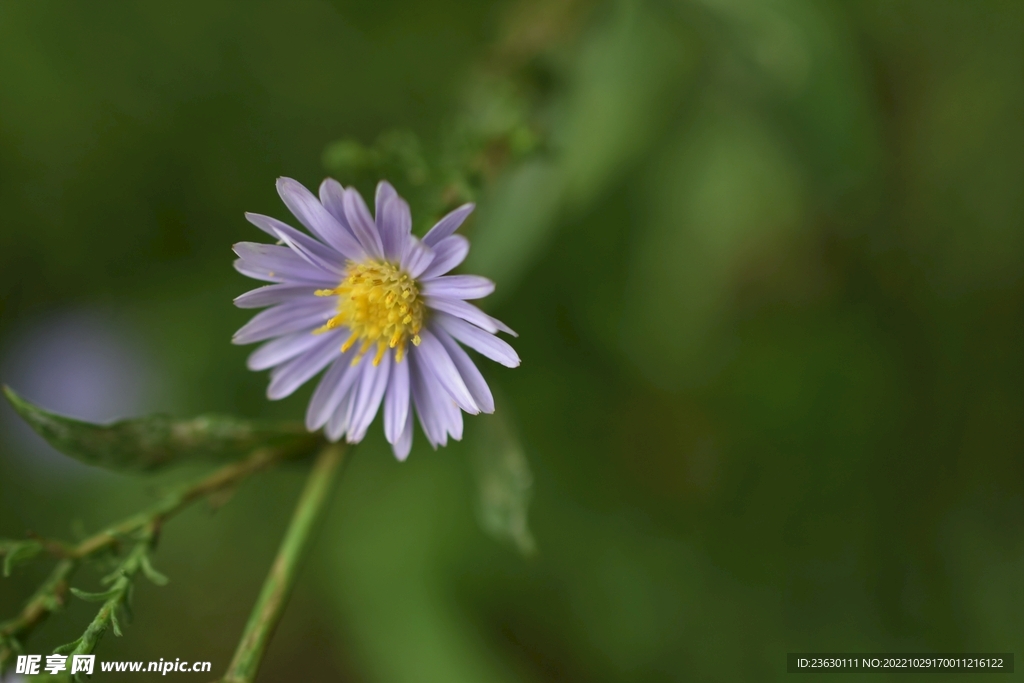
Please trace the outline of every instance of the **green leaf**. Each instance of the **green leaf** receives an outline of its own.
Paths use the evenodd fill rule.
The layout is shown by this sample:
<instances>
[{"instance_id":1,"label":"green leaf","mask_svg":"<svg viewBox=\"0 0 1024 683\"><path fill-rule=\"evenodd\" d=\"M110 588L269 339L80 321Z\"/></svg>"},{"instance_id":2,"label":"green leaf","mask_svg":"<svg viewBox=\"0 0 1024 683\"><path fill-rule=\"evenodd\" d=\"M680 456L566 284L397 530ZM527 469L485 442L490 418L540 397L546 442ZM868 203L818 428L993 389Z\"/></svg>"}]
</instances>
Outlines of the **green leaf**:
<instances>
[{"instance_id":1,"label":"green leaf","mask_svg":"<svg viewBox=\"0 0 1024 683\"><path fill-rule=\"evenodd\" d=\"M115 607L110 613L111 626L116 637L120 637L123 635L122 632L117 615L117 610Z\"/></svg>"},{"instance_id":2,"label":"green leaf","mask_svg":"<svg viewBox=\"0 0 1024 683\"><path fill-rule=\"evenodd\" d=\"M516 435L509 416L506 412L483 416L473 421L479 425L480 432L475 441L475 466L478 488L478 517L484 531L501 540L510 540L524 556L532 555L536 550L536 544L528 527L527 512L532 490L533 479L523 448Z\"/></svg>"},{"instance_id":3,"label":"green leaf","mask_svg":"<svg viewBox=\"0 0 1024 683\"><path fill-rule=\"evenodd\" d=\"M3 573L3 577L9 577L14 567L18 564L26 561L37 555L42 550L42 546L39 542L32 540L27 541L13 542L5 541L0 547L0 551L4 552Z\"/></svg>"},{"instance_id":4,"label":"green leaf","mask_svg":"<svg viewBox=\"0 0 1024 683\"><path fill-rule=\"evenodd\" d=\"M122 591L122 586L117 586L107 591L100 593L94 593L81 590L74 587L70 588L70 592L80 599L90 602L103 602L120 595Z\"/></svg>"},{"instance_id":5,"label":"green leaf","mask_svg":"<svg viewBox=\"0 0 1024 683\"><path fill-rule=\"evenodd\" d=\"M68 655L75 650L82 640L81 636L73 641L57 647L53 650L52 654Z\"/></svg>"},{"instance_id":6,"label":"green leaf","mask_svg":"<svg viewBox=\"0 0 1024 683\"><path fill-rule=\"evenodd\" d=\"M13 655L19 655L24 654L24 650L21 641L14 637L11 637L0 635L0 652L6 647ZM5 660L0 660L0 675L5 674L4 665L11 660L9 659Z\"/></svg>"},{"instance_id":7,"label":"green leaf","mask_svg":"<svg viewBox=\"0 0 1024 683\"><path fill-rule=\"evenodd\" d=\"M228 416L207 415L186 419L176 419L161 414L119 421L106 425L98 425L49 412L27 401L5 385L2 390L14 408L31 427L59 451L86 464L118 471L139 471L150 470L187 459L212 459L227 460L243 456L259 446L313 445L318 437L310 433L298 422L261 422Z\"/></svg>"},{"instance_id":8,"label":"green leaf","mask_svg":"<svg viewBox=\"0 0 1024 683\"><path fill-rule=\"evenodd\" d=\"M562 114L557 124L561 139L560 156L566 202L577 210L585 210L605 196L607 185L624 177L658 139L659 132L679 117L681 95L687 92L699 64L694 42L681 32L677 23L664 20L665 10L654 3L626 0L610 4L609 11L581 41Z\"/></svg>"},{"instance_id":9,"label":"green leaf","mask_svg":"<svg viewBox=\"0 0 1024 683\"><path fill-rule=\"evenodd\" d=\"M558 171L552 163L540 159L525 163L505 174L489 196L473 235L473 245L467 265L467 272L481 273L501 284L496 297L512 292L529 268L538 259L556 231L563 183Z\"/></svg>"},{"instance_id":10,"label":"green leaf","mask_svg":"<svg viewBox=\"0 0 1024 683\"><path fill-rule=\"evenodd\" d=\"M158 586L165 586L169 581L168 577L154 569L147 555L143 555L140 559L140 567L145 576L154 584Z\"/></svg>"}]
</instances>

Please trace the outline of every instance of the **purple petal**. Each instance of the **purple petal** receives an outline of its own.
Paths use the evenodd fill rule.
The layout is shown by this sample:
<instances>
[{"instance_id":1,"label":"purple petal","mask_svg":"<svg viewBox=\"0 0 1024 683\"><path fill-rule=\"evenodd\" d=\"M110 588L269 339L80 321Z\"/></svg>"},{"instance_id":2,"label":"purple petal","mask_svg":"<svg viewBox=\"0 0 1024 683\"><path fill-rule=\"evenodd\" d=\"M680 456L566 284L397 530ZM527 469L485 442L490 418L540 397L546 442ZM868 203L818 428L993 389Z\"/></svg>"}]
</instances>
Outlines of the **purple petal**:
<instances>
[{"instance_id":1,"label":"purple petal","mask_svg":"<svg viewBox=\"0 0 1024 683\"><path fill-rule=\"evenodd\" d=\"M421 342L417 349L418 357L426 368L435 375L442 386L460 408L469 413L477 415L480 411L454 363L449 355L437 338L429 329L425 329L420 332Z\"/></svg>"},{"instance_id":2,"label":"purple petal","mask_svg":"<svg viewBox=\"0 0 1024 683\"><path fill-rule=\"evenodd\" d=\"M322 204L327 211L351 234L351 229L345 216L343 205L344 201L344 188L340 183L332 178L326 178L321 184L319 188L319 197Z\"/></svg>"},{"instance_id":3,"label":"purple petal","mask_svg":"<svg viewBox=\"0 0 1024 683\"><path fill-rule=\"evenodd\" d=\"M433 246L445 238L451 235L459 228L466 218L475 208L474 204L470 203L459 207L448 214L438 221L424 237L423 240L428 246Z\"/></svg>"},{"instance_id":4,"label":"purple petal","mask_svg":"<svg viewBox=\"0 0 1024 683\"><path fill-rule=\"evenodd\" d=\"M319 383L310 401L306 415L306 427L311 431L318 429L325 424L351 389L360 373L359 368L351 366L351 361L355 351L351 350L340 355L332 364Z\"/></svg>"},{"instance_id":5,"label":"purple petal","mask_svg":"<svg viewBox=\"0 0 1024 683\"><path fill-rule=\"evenodd\" d=\"M402 269L414 278L418 278L429 266L435 257L434 251L422 242L412 237L407 240L407 249L401 263Z\"/></svg>"},{"instance_id":6,"label":"purple petal","mask_svg":"<svg viewBox=\"0 0 1024 683\"><path fill-rule=\"evenodd\" d=\"M447 430L454 440L461 441L463 437L463 420L462 413L454 403L447 402L444 407L447 414L448 425Z\"/></svg>"},{"instance_id":7,"label":"purple petal","mask_svg":"<svg viewBox=\"0 0 1024 683\"><path fill-rule=\"evenodd\" d=\"M321 341L322 337L307 330L303 330L276 338L261 346L250 355L247 360L247 366L250 370L257 371L265 370L280 364L308 350Z\"/></svg>"},{"instance_id":8,"label":"purple petal","mask_svg":"<svg viewBox=\"0 0 1024 683\"><path fill-rule=\"evenodd\" d=\"M280 304L262 311L236 332L232 339L232 343L241 345L264 340L301 330L312 330L326 322L333 314L335 310L334 302L325 298L313 297L308 301Z\"/></svg>"},{"instance_id":9,"label":"purple petal","mask_svg":"<svg viewBox=\"0 0 1024 683\"><path fill-rule=\"evenodd\" d=\"M457 317L442 313L434 315L433 322L457 340L480 353L484 356L507 367L517 367L521 362L515 350L504 341L490 333Z\"/></svg>"},{"instance_id":10,"label":"purple petal","mask_svg":"<svg viewBox=\"0 0 1024 683\"><path fill-rule=\"evenodd\" d=\"M374 367L371 362L370 358L364 357L361 362L368 365L359 386L348 431L347 442L352 443L357 443L363 439L379 408L387 387L392 362L390 353L386 353L378 366Z\"/></svg>"},{"instance_id":11,"label":"purple petal","mask_svg":"<svg viewBox=\"0 0 1024 683\"><path fill-rule=\"evenodd\" d=\"M383 247L380 235L366 205L358 191L353 188L347 188L344 193L343 203L345 214L352 232L365 252L371 257L379 259L383 257Z\"/></svg>"},{"instance_id":12,"label":"purple petal","mask_svg":"<svg viewBox=\"0 0 1024 683\"><path fill-rule=\"evenodd\" d=\"M278 178L277 189L282 200L297 219L313 234L351 260L364 260L365 252L341 223L330 214L312 193L297 181L287 178Z\"/></svg>"},{"instance_id":13,"label":"purple petal","mask_svg":"<svg viewBox=\"0 0 1024 683\"><path fill-rule=\"evenodd\" d=\"M480 309L473 305L461 300L438 297L424 297L425 302L429 308L463 319L489 332L503 331L518 337L515 332L496 319L484 313Z\"/></svg>"},{"instance_id":14,"label":"purple petal","mask_svg":"<svg viewBox=\"0 0 1024 683\"><path fill-rule=\"evenodd\" d=\"M384 204L390 199L399 195L391 184L385 180L381 180L376 187L375 200L375 215L378 220L378 230L380 226L379 220L383 213Z\"/></svg>"},{"instance_id":15,"label":"purple petal","mask_svg":"<svg viewBox=\"0 0 1024 683\"><path fill-rule=\"evenodd\" d=\"M463 433L463 413L455 403L449 397L445 396L446 400L442 400L438 405L439 412L442 414L442 419L447 433L451 435L453 439L457 441L462 439ZM445 441L443 445L447 445L447 435ZM445 393L442 388L441 394Z\"/></svg>"},{"instance_id":16,"label":"purple petal","mask_svg":"<svg viewBox=\"0 0 1024 683\"><path fill-rule=\"evenodd\" d=\"M288 247L250 242L242 242L234 245L233 249L240 258L235 264L236 269L247 276L267 281L278 282L286 280L317 284L336 284L336 276L313 266Z\"/></svg>"},{"instance_id":17,"label":"purple petal","mask_svg":"<svg viewBox=\"0 0 1024 683\"><path fill-rule=\"evenodd\" d=\"M284 364L278 366L271 371L271 381L267 390L268 399L275 400L287 397L308 380L318 373L332 361L341 355L339 334L325 334L313 348Z\"/></svg>"},{"instance_id":18,"label":"purple petal","mask_svg":"<svg viewBox=\"0 0 1024 683\"><path fill-rule=\"evenodd\" d=\"M486 278L474 275L451 275L438 277L423 284L422 293L426 296L465 300L484 298L493 292L495 288L494 283Z\"/></svg>"},{"instance_id":19,"label":"purple petal","mask_svg":"<svg viewBox=\"0 0 1024 683\"><path fill-rule=\"evenodd\" d=\"M476 403L483 413L494 413L494 403L493 396L485 380L479 370L467 354L449 334L442 329L437 328L434 331L438 339L448 353Z\"/></svg>"},{"instance_id":20,"label":"purple petal","mask_svg":"<svg viewBox=\"0 0 1024 683\"><path fill-rule=\"evenodd\" d=\"M293 248L308 261L329 272L338 273L342 272L345 257L331 247L295 229L286 223L265 215L246 212L245 216L248 221L276 239L298 243L303 249ZM306 252L314 256L313 261L302 252Z\"/></svg>"},{"instance_id":21,"label":"purple petal","mask_svg":"<svg viewBox=\"0 0 1024 683\"><path fill-rule=\"evenodd\" d=\"M405 461L410 452L413 438L413 412L411 409L407 411L406 423L397 441L393 443L393 451L396 457L400 461Z\"/></svg>"},{"instance_id":22,"label":"purple petal","mask_svg":"<svg viewBox=\"0 0 1024 683\"><path fill-rule=\"evenodd\" d=\"M264 307L288 301L313 297L317 287L304 284L275 284L261 287L242 294L234 299L234 304L238 307L243 309Z\"/></svg>"},{"instance_id":23,"label":"purple petal","mask_svg":"<svg viewBox=\"0 0 1024 683\"><path fill-rule=\"evenodd\" d=\"M405 254L411 232L412 223L410 210L408 205L403 199L396 195L387 198L381 207L380 191L378 194L378 201L377 226L382 240L385 257L392 261L400 261Z\"/></svg>"},{"instance_id":24,"label":"purple petal","mask_svg":"<svg viewBox=\"0 0 1024 683\"><path fill-rule=\"evenodd\" d=\"M362 380L367 364L360 364L351 368L352 384L344 394L343 398L339 401L326 426L325 433L330 441L336 441L344 435L350 423L355 397Z\"/></svg>"},{"instance_id":25,"label":"purple petal","mask_svg":"<svg viewBox=\"0 0 1024 683\"><path fill-rule=\"evenodd\" d=\"M470 245L468 240L460 235L452 235L440 241L433 246L435 257L433 261L420 277L421 280L431 279L443 275L459 265L468 255Z\"/></svg>"},{"instance_id":26,"label":"purple petal","mask_svg":"<svg viewBox=\"0 0 1024 683\"><path fill-rule=\"evenodd\" d=\"M410 409L410 387L409 362L399 362L393 364L385 397L384 410L384 432L389 443L395 444L400 437L405 427Z\"/></svg>"},{"instance_id":27,"label":"purple petal","mask_svg":"<svg viewBox=\"0 0 1024 683\"><path fill-rule=\"evenodd\" d=\"M336 279L340 280L344 277L345 267L343 257L319 242L294 230L286 232L277 229L276 234L288 246L310 264L328 273L334 274Z\"/></svg>"},{"instance_id":28,"label":"purple petal","mask_svg":"<svg viewBox=\"0 0 1024 683\"><path fill-rule=\"evenodd\" d=\"M416 348L414 348L407 359L410 364L411 386L412 397L421 426L429 442L435 450L440 445L445 445L447 440L447 423L442 403L451 402L433 375L422 366L417 357Z\"/></svg>"},{"instance_id":29,"label":"purple petal","mask_svg":"<svg viewBox=\"0 0 1024 683\"><path fill-rule=\"evenodd\" d=\"M244 215L247 221L267 234L277 239L274 229L282 225L287 226L287 224L271 217L246 211Z\"/></svg>"}]
</instances>

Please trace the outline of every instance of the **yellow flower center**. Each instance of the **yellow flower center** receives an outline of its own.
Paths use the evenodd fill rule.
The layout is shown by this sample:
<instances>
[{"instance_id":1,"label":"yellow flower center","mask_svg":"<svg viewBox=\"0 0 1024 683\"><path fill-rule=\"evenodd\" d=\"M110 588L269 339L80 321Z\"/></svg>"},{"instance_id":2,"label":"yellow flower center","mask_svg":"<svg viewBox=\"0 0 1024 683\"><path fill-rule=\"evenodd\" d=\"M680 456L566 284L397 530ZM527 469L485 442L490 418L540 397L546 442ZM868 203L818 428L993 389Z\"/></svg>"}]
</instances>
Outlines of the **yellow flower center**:
<instances>
[{"instance_id":1,"label":"yellow flower center","mask_svg":"<svg viewBox=\"0 0 1024 683\"><path fill-rule=\"evenodd\" d=\"M419 346L425 307L415 280L393 263L379 261L370 261L361 263L349 263L345 278L336 288L316 290L316 296L338 296L338 313L314 333L321 333L343 325L351 330L351 335L341 348L344 353L358 343L360 347L353 364L357 364L364 354L376 344L376 351L373 364L378 365L389 347L395 350L395 360L400 363L406 352L406 346L409 341L415 346Z\"/></svg>"}]
</instances>

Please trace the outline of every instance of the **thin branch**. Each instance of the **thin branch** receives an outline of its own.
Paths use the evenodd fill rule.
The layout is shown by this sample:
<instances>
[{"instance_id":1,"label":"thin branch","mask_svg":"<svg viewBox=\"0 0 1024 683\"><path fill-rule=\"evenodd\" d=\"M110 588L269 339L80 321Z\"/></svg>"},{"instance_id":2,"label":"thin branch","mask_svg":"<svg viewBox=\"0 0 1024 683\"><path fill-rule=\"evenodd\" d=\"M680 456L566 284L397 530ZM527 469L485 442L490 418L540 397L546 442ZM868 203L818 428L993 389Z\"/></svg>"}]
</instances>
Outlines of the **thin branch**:
<instances>
[{"instance_id":1,"label":"thin branch","mask_svg":"<svg viewBox=\"0 0 1024 683\"><path fill-rule=\"evenodd\" d=\"M25 605L18 616L0 624L0 672L18 652L20 640L26 636L51 613L61 608L66 600L70 578L77 567L77 561L70 559L63 559L58 562L49 576Z\"/></svg>"},{"instance_id":2,"label":"thin branch","mask_svg":"<svg viewBox=\"0 0 1024 683\"><path fill-rule=\"evenodd\" d=\"M344 447L340 445L328 445L319 454L296 506L290 523L277 555L262 588L222 683L253 683L269 641L280 619L297 576L298 567L309 546L311 534L323 512L343 460Z\"/></svg>"},{"instance_id":3,"label":"thin branch","mask_svg":"<svg viewBox=\"0 0 1024 683\"><path fill-rule=\"evenodd\" d=\"M56 649L55 653L76 655L91 654L109 627L113 628L115 635L122 636L118 616L119 610L129 614L134 579L141 572L152 576L158 585L166 585L167 579L151 568L148 557L156 542L157 534L155 526L151 525L141 532L138 542L112 574L104 578L102 582L112 584L111 588L101 593L90 593L71 588L73 594L86 601L104 603L81 637Z\"/></svg>"},{"instance_id":4,"label":"thin branch","mask_svg":"<svg viewBox=\"0 0 1024 683\"><path fill-rule=\"evenodd\" d=\"M27 603L18 616L0 624L0 671L15 654L20 642L51 613L63 607L71 577L81 562L105 550L115 549L125 538L137 532L148 530L155 536L164 522L192 503L216 493L230 489L250 476L270 467L283 460L301 454L296 448L259 448L246 458L224 466L214 472L169 493L152 507L104 530L76 544L53 540L38 539L43 548L60 559L50 576Z\"/></svg>"}]
</instances>

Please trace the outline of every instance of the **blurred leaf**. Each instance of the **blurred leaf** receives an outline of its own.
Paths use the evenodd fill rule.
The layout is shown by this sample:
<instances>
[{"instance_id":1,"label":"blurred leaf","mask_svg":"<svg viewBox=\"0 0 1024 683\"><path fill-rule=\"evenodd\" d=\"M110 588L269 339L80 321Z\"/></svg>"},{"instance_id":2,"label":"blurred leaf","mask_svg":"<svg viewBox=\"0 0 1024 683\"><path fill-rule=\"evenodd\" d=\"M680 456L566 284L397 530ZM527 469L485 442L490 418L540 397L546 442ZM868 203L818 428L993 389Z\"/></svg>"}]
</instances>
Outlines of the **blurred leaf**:
<instances>
[{"instance_id":1,"label":"blurred leaf","mask_svg":"<svg viewBox=\"0 0 1024 683\"><path fill-rule=\"evenodd\" d=\"M328 144L323 152L322 163L329 173L343 184L356 186L366 197L373 197L378 180L385 179L392 183L409 203L413 213L414 221L424 221L436 211L441 192L436 184L437 178L426 158L419 138L411 131L399 129L386 131L377 137L373 145L365 145L351 138L342 139Z\"/></svg>"},{"instance_id":2,"label":"blurred leaf","mask_svg":"<svg viewBox=\"0 0 1024 683\"><path fill-rule=\"evenodd\" d=\"M146 577L154 584L158 586L163 586L170 582L169 581L168 577L156 570L152 565L147 555L143 555L140 562L141 569Z\"/></svg>"},{"instance_id":3,"label":"blurred leaf","mask_svg":"<svg viewBox=\"0 0 1024 683\"><path fill-rule=\"evenodd\" d=\"M122 593L123 588L119 586L101 593L97 593L85 591L72 587L70 589L71 593L82 600L89 602L103 602Z\"/></svg>"},{"instance_id":4,"label":"blurred leaf","mask_svg":"<svg viewBox=\"0 0 1024 683\"><path fill-rule=\"evenodd\" d=\"M358 177L362 173L392 177L396 176L413 185L421 185L427 181L430 171L429 167L424 157L419 139L415 134L407 130L398 129L382 133L372 146L366 146L353 139L343 139L330 144L324 149L322 161L326 168L344 178Z\"/></svg>"},{"instance_id":5,"label":"blurred leaf","mask_svg":"<svg viewBox=\"0 0 1024 683\"><path fill-rule=\"evenodd\" d=\"M57 450L86 464L118 471L151 470L176 461L205 458L226 459L242 456L257 447L268 445L282 446L315 441L317 437L307 432L302 424L295 422L260 422L228 416L209 415L186 419L177 419L162 415L156 415L119 421L106 425L98 425L51 413L27 401L6 386L2 389L14 408L28 424Z\"/></svg>"},{"instance_id":6,"label":"blurred leaf","mask_svg":"<svg viewBox=\"0 0 1024 683\"><path fill-rule=\"evenodd\" d=\"M9 577L13 569L18 564L27 561L36 556L42 549L42 544L37 541L31 540L26 541L0 541L0 554L4 554L3 570L2 572L4 577Z\"/></svg>"},{"instance_id":7,"label":"blurred leaf","mask_svg":"<svg viewBox=\"0 0 1024 683\"><path fill-rule=\"evenodd\" d=\"M80 637L75 640L57 647L53 650L52 654L58 654L67 655L74 651L78 646L83 638Z\"/></svg>"},{"instance_id":8,"label":"blurred leaf","mask_svg":"<svg viewBox=\"0 0 1024 683\"><path fill-rule=\"evenodd\" d=\"M881 151L871 98L871 75L858 53L862 48L855 34L844 25L844 17L833 4L804 0L782 0L768 3L749 0L680 0L680 6L703 8L719 27L714 42L714 58L730 65L732 74L711 86L748 106L760 102L785 115L778 118L792 135L821 192L831 196L850 191L879 172L878 165Z\"/></svg>"},{"instance_id":9,"label":"blurred leaf","mask_svg":"<svg viewBox=\"0 0 1024 683\"><path fill-rule=\"evenodd\" d=\"M508 415L495 414L478 418L480 437L476 440L475 463L478 487L478 514L481 526L487 533L500 540L511 540L523 555L530 555L536 552L536 544L528 527L527 512L532 490L533 478L522 447L508 421Z\"/></svg>"},{"instance_id":10,"label":"blurred leaf","mask_svg":"<svg viewBox=\"0 0 1024 683\"><path fill-rule=\"evenodd\" d=\"M654 384L668 388L697 385L715 374L728 355L730 340L721 336L727 327L730 302L741 285L780 270L795 251L804 223L806 195L802 176L778 134L759 119L711 97L693 122L681 127L674 139L665 144L658 162L648 174L649 223L636 233L630 264L620 341L623 349ZM800 273L814 272L802 267Z\"/></svg>"},{"instance_id":11,"label":"blurred leaf","mask_svg":"<svg viewBox=\"0 0 1024 683\"><path fill-rule=\"evenodd\" d=\"M510 172L496 188L482 210L480 221L474 232L473 244L466 270L485 274L501 285L498 294L513 291L516 284L546 245L555 227L561 191L561 182L558 174L550 163L542 161L531 161Z\"/></svg>"},{"instance_id":12,"label":"blurred leaf","mask_svg":"<svg viewBox=\"0 0 1024 683\"><path fill-rule=\"evenodd\" d=\"M582 208L600 197L605 186L623 175L655 141L676 110L692 79L694 59L692 42L681 24L667 21L664 13L645 3L632 0L615 2L606 20L589 34L581 49L559 134L566 193L569 203Z\"/></svg>"}]
</instances>

